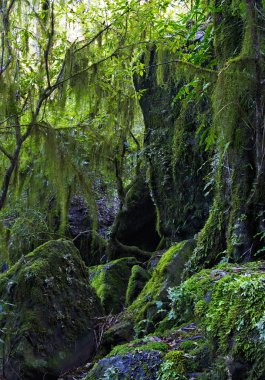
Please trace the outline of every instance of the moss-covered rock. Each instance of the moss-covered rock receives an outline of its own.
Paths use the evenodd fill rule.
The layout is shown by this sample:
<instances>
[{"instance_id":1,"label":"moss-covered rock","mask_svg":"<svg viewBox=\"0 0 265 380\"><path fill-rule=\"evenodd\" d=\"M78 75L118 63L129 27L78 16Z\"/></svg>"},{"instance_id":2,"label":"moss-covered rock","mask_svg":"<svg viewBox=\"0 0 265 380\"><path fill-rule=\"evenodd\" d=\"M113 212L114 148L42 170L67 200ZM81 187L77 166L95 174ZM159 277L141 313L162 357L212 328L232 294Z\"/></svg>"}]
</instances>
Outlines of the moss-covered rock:
<instances>
[{"instance_id":1,"label":"moss-covered rock","mask_svg":"<svg viewBox=\"0 0 265 380\"><path fill-rule=\"evenodd\" d=\"M115 346L112 350L108 356L113 356L126 354L130 352L137 351L148 351L157 350L163 352L168 350L169 348L168 344L165 343L158 340L157 341L151 338L150 339L146 338L145 340L141 339L137 339L128 343Z\"/></svg>"},{"instance_id":2,"label":"moss-covered rock","mask_svg":"<svg viewBox=\"0 0 265 380\"><path fill-rule=\"evenodd\" d=\"M180 323L189 319L195 319L206 335L212 352L216 355L225 356L226 371L234 379L260 380L265 378L264 360L265 350L265 303L264 299L265 283L264 262L258 262L244 265L240 267L230 264L222 264L212 269L204 270L193 276L170 294L174 307L171 317L175 315L175 323Z\"/></svg>"},{"instance_id":3,"label":"moss-covered rock","mask_svg":"<svg viewBox=\"0 0 265 380\"><path fill-rule=\"evenodd\" d=\"M24 257L7 272L0 277L0 291L1 297L4 301L14 305L6 318L1 320L1 324L5 329L5 349L6 353L5 372L8 380L25 379L30 380L43 379L56 379L63 370L80 364L85 360L89 359L95 348L95 333L97 322L96 318L102 316L102 309L99 301L94 291L89 284L89 278L85 267L77 250L71 242L60 240L48 242Z\"/></svg>"},{"instance_id":4,"label":"moss-covered rock","mask_svg":"<svg viewBox=\"0 0 265 380\"><path fill-rule=\"evenodd\" d=\"M89 272L91 284L95 289L97 294L101 301L106 313L117 313L121 311L125 303L126 291L131 273L132 268L137 262L136 258L130 257L132 258L124 258L115 260L105 264L89 268Z\"/></svg>"},{"instance_id":5,"label":"moss-covered rock","mask_svg":"<svg viewBox=\"0 0 265 380\"><path fill-rule=\"evenodd\" d=\"M128 311L132 315L135 322L147 321L154 321L159 308L160 304L167 301L167 291L169 287L175 286L181 284L181 275L185 265L191 256L194 246L194 241L184 241L173 246L163 254L158 264L153 271L151 277L135 301L129 306ZM162 317L162 313L159 313L158 318Z\"/></svg>"},{"instance_id":6,"label":"moss-covered rock","mask_svg":"<svg viewBox=\"0 0 265 380\"><path fill-rule=\"evenodd\" d=\"M185 375L187 371L186 366L186 359L183 351L176 350L172 350L165 355L162 365L161 365L158 377L161 380L187 380L187 377Z\"/></svg>"},{"instance_id":7,"label":"moss-covered rock","mask_svg":"<svg viewBox=\"0 0 265 380\"><path fill-rule=\"evenodd\" d=\"M142 290L149 279L150 279L150 275L147 270L138 265L134 265L132 269L130 278L128 284L126 295L126 304L127 306L131 304L136 298Z\"/></svg>"},{"instance_id":8,"label":"moss-covered rock","mask_svg":"<svg viewBox=\"0 0 265 380\"><path fill-rule=\"evenodd\" d=\"M83 380L100 380L104 379L121 380L127 380L131 379L138 380L157 380L157 375L162 359L163 354L159 351L155 350L149 350L145 351L143 350L141 351L130 352L126 354L108 357L103 359L99 361Z\"/></svg>"},{"instance_id":9,"label":"moss-covered rock","mask_svg":"<svg viewBox=\"0 0 265 380\"><path fill-rule=\"evenodd\" d=\"M170 332L168 332L163 336L146 336L141 339L135 339L125 344L116 345L106 357L95 364L85 379L118 379L161 380L184 380L193 378L193 372L198 373L205 368L201 366L200 359L194 352L201 351L205 343L205 339L201 336L200 331L194 323L192 323ZM157 358L158 362L154 365L154 358Z\"/></svg>"},{"instance_id":10,"label":"moss-covered rock","mask_svg":"<svg viewBox=\"0 0 265 380\"><path fill-rule=\"evenodd\" d=\"M144 339L138 339L134 340L129 343L115 346L106 358L100 360L89 373L85 379L85 380L94 379L115 379L119 380L136 379L141 380L146 379L150 380L151 379L156 380L158 370L165 352L169 349L169 345L158 339L156 340L152 337L147 337Z\"/></svg>"},{"instance_id":11,"label":"moss-covered rock","mask_svg":"<svg viewBox=\"0 0 265 380\"><path fill-rule=\"evenodd\" d=\"M182 271L192 252L194 245L194 241L186 241L175 245L165 252L160 259L159 263L153 268L151 277L137 298L121 315L114 325L109 328L104 334L102 345L102 350L104 354L110 352L111 348L118 344L130 341L136 335L140 337L146 335L147 332L151 332L155 330L156 324L164 318L166 314L166 309L169 309L167 294L167 288L180 284Z\"/></svg>"}]
</instances>

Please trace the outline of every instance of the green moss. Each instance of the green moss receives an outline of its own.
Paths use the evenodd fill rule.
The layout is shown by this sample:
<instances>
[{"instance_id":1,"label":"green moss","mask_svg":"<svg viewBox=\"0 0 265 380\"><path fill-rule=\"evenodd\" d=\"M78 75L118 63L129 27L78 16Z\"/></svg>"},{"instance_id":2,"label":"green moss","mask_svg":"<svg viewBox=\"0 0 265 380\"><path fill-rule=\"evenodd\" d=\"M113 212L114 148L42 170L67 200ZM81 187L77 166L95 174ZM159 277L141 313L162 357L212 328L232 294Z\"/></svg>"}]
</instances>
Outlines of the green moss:
<instances>
[{"instance_id":1,"label":"green moss","mask_svg":"<svg viewBox=\"0 0 265 380\"><path fill-rule=\"evenodd\" d=\"M94 291L89 284L89 279L86 269L78 251L70 241L59 240L47 242L31 253L23 257L8 271L0 276L0 288L1 298L9 304L15 305L6 319L2 317L1 328L5 327L6 331L7 353L12 356L10 364L23 378L32 378L30 373L34 372L39 379L48 371L56 374L70 363L78 363L89 356L95 348L94 336L95 318L102 316L102 309ZM84 343L86 346L86 354L82 352ZM79 349L80 357L74 355ZM12 354L8 350L12 350Z\"/></svg>"},{"instance_id":2,"label":"green moss","mask_svg":"<svg viewBox=\"0 0 265 380\"><path fill-rule=\"evenodd\" d=\"M127 289L126 294L126 304L127 306L131 304L135 299L144 287L147 281L149 280L150 276L148 272L140 266L139 265L135 265L132 269L130 278L129 280Z\"/></svg>"},{"instance_id":3,"label":"green moss","mask_svg":"<svg viewBox=\"0 0 265 380\"><path fill-rule=\"evenodd\" d=\"M192 256L190 260L187 264L184 273L184 277L186 278L190 275L205 267L209 266L216 262L223 254L225 248L223 235L224 235L225 224L225 220L223 210L223 202L220 197L216 196L213 204L211 208L209 216L205 225L202 230L198 234L196 247Z\"/></svg>"},{"instance_id":4,"label":"green moss","mask_svg":"<svg viewBox=\"0 0 265 380\"><path fill-rule=\"evenodd\" d=\"M191 340L187 340L182 342L181 343L179 346L180 350L185 351L185 352L188 351L193 350L197 345L197 343L195 341Z\"/></svg>"},{"instance_id":5,"label":"green moss","mask_svg":"<svg viewBox=\"0 0 265 380\"><path fill-rule=\"evenodd\" d=\"M157 266L154 270L151 278L145 286L140 294L136 300L132 304L128 309L135 317L136 322L142 321L146 315L147 311L149 307L154 305L154 301L158 300L164 284L168 270L168 268L174 257L184 246L186 242L182 242L175 245L165 252L162 256Z\"/></svg>"},{"instance_id":6,"label":"green moss","mask_svg":"<svg viewBox=\"0 0 265 380\"><path fill-rule=\"evenodd\" d=\"M131 273L131 269L137 262L136 258L130 257L132 258L123 258L112 261L106 264L101 265L89 268L89 272L91 284L94 288L104 308L107 313L118 313L122 308L125 302L126 292L127 287L128 283Z\"/></svg>"},{"instance_id":7,"label":"green moss","mask_svg":"<svg viewBox=\"0 0 265 380\"><path fill-rule=\"evenodd\" d=\"M261 358L265 353L265 303L263 295L265 290L265 275L263 270L259 269L263 267L264 263L260 262L259 264L250 264L240 267L230 264L222 264L214 269L204 270L191 277L181 286L175 289L174 304L174 310L178 324L185 319L195 318L198 324L203 330L213 350L217 350L218 354L229 355L234 358L252 363L256 373L255 377L248 377L252 379L259 379L264 370Z\"/></svg>"},{"instance_id":8,"label":"green moss","mask_svg":"<svg viewBox=\"0 0 265 380\"><path fill-rule=\"evenodd\" d=\"M162 380L185 380L188 378L185 376L186 372L186 359L183 351L175 350L174 350L167 353L164 358L164 362L161 364L160 369L158 374L158 378Z\"/></svg>"},{"instance_id":9,"label":"green moss","mask_svg":"<svg viewBox=\"0 0 265 380\"><path fill-rule=\"evenodd\" d=\"M186 363L185 365L186 360L184 356L184 352L182 351L177 350L173 350L165 354L164 360L169 362L173 363L173 370L181 374L184 374L186 371Z\"/></svg>"},{"instance_id":10,"label":"green moss","mask_svg":"<svg viewBox=\"0 0 265 380\"><path fill-rule=\"evenodd\" d=\"M144 342L143 340L139 339L126 344L118 345L112 350L108 356L124 355L130 352L137 351L150 351L155 350L163 352L167 351L169 347L166 343L160 342L156 342L148 341Z\"/></svg>"}]
</instances>

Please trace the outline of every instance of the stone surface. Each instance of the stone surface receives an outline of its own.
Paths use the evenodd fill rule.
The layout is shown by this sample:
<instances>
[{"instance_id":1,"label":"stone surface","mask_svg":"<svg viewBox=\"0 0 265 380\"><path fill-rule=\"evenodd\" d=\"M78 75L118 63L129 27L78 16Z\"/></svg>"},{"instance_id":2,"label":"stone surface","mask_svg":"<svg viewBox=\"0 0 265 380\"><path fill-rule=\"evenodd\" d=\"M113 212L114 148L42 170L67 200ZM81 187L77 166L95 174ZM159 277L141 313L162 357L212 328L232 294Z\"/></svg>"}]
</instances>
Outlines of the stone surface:
<instances>
[{"instance_id":1,"label":"stone surface","mask_svg":"<svg viewBox=\"0 0 265 380\"><path fill-rule=\"evenodd\" d=\"M165 308L164 302L168 303L167 291L169 287L178 286L181 282L181 276L186 263L187 263L192 254L194 247L194 240L190 240L179 243L173 246L162 255L157 265L154 269L151 277L135 301L129 306L128 310L133 316L133 320L137 322L146 321L149 327L147 328L152 330L154 327L153 322L156 323L159 319L163 318L163 313L160 312L160 307Z\"/></svg>"},{"instance_id":2,"label":"stone surface","mask_svg":"<svg viewBox=\"0 0 265 380\"><path fill-rule=\"evenodd\" d=\"M143 351L141 352L136 352L110 357L105 358L99 361L95 366L89 373L85 378L85 380L103 379L114 379L125 380L129 379L140 380L157 380L157 372L159 368L162 361L162 354L158 351Z\"/></svg>"},{"instance_id":3,"label":"stone surface","mask_svg":"<svg viewBox=\"0 0 265 380\"><path fill-rule=\"evenodd\" d=\"M97 294L100 299L106 313L112 313L114 314L119 312L123 309L125 302L126 291L131 273L131 270L134 265L138 263L134 257L124 258L115 260L105 264L92 267L89 268L89 272L91 284L94 287Z\"/></svg>"},{"instance_id":4,"label":"stone surface","mask_svg":"<svg viewBox=\"0 0 265 380\"><path fill-rule=\"evenodd\" d=\"M147 282L150 278L150 275L147 270L138 265L134 265L132 269L130 278L129 280L127 289L126 294L126 306L130 305L136 298L142 290Z\"/></svg>"},{"instance_id":5,"label":"stone surface","mask_svg":"<svg viewBox=\"0 0 265 380\"><path fill-rule=\"evenodd\" d=\"M156 229L156 211L155 206L151 197L149 189L143 174L139 174L127 191L124 207L119 212L116 217L112 230L111 238L112 242L116 239L123 244L129 246L135 246L146 251L154 251L159 243L160 238ZM109 246L110 256L114 258L120 257L121 253L117 247L116 249L115 244Z\"/></svg>"},{"instance_id":6,"label":"stone surface","mask_svg":"<svg viewBox=\"0 0 265 380\"><path fill-rule=\"evenodd\" d=\"M6 320L2 318L1 324L5 329L6 353L5 372L8 380L25 379L29 380L46 379L57 379L60 373L89 359L95 348L95 335L97 320L102 314L100 303L93 289L89 284L89 278L85 267L77 250L71 242L61 240L47 242L31 253L25 256L7 272L0 276L0 293L9 314ZM7 302L13 305L8 307Z\"/></svg>"},{"instance_id":7,"label":"stone surface","mask_svg":"<svg viewBox=\"0 0 265 380\"><path fill-rule=\"evenodd\" d=\"M205 110L206 103L194 105L192 101L185 110L181 110L181 105L177 99L177 95L184 82L176 73L177 69L174 65L156 65L161 60L165 62L174 60L175 56L165 49L158 52L152 49L149 56L143 57L143 62L147 66L155 69L149 70L142 76L135 75L134 81L137 91L144 90L140 100L140 104L143 114L145 127L144 151L148 165L148 180L153 200L156 206L158 219L157 225L162 236L172 241L178 241L192 238L202 227L207 217L211 199L204 196L205 176L209 173L208 154L202 152L197 134L198 120L196 116Z\"/></svg>"}]
</instances>

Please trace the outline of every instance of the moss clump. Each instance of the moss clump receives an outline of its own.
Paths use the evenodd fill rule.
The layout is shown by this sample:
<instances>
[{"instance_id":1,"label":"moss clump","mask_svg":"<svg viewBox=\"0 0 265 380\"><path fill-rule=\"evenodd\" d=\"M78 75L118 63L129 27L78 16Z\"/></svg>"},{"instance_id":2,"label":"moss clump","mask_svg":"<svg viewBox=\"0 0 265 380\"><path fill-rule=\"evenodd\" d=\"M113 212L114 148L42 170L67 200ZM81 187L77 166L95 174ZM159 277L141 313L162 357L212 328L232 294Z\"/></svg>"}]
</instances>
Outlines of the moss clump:
<instances>
[{"instance_id":1,"label":"moss clump","mask_svg":"<svg viewBox=\"0 0 265 380\"><path fill-rule=\"evenodd\" d=\"M195 341L191 340L185 340L187 341L183 341L179 346L180 349L186 352L186 351L190 351L194 349L197 345L197 343Z\"/></svg>"},{"instance_id":2,"label":"moss clump","mask_svg":"<svg viewBox=\"0 0 265 380\"><path fill-rule=\"evenodd\" d=\"M166 343L154 341L144 341L140 339L135 340L127 344L125 344L119 345L113 348L113 349L108 356L124 355L130 352L137 351L151 351L155 350L163 352L167 351L169 347Z\"/></svg>"},{"instance_id":3,"label":"moss clump","mask_svg":"<svg viewBox=\"0 0 265 380\"><path fill-rule=\"evenodd\" d=\"M126 295L126 304L127 306L131 304L136 298L142 290L147 282L150 278L150 276L148 272L140 266L139 265L135 265L132 269L130 278L128 284Z\"/></svg>"},{"instance_id":4,"label":"moss clump","mask_svg":"<svg viewBox=\"0 0 265 380\"><path fill-rule=\"evenodd\" d=\"M164 362L162 363L159 371L158 378L161 380L185 380L188 378L185 376L186 370L186 359L183 351L175 350L174 350L167 353L164 358Z\"/></svg>"},{"instance_id":5,"label":"moss clump","mask_svg":"<svg viewBox=\"0 0 265 380\"><path fill-rule=\"evenodd\" d=\"M263 294L265 290L265 275L263 270L264 264L261 262L254 265L250 264L239 267L231 264L221 265L209 270L204 270L191 277L171 294L174 312L177 322L178 323L186 319L196 318L198 324L203 330L209 342L213 352L222 355L230 355L234 360L251 363L252 371L246 375L246 379L260 379L264 378L264 370L263 359L265 352L265 303Z\"/></svg>"},{"instance_id":6,"label":"moss clump","mask_svg":"<svg viewBox=\"0 0 265 380\"><path fill-rule=\"evenodd\" d=\"M5 319L1 319L1 328L5 328L6 354L10 356L5 369L8 378L22 378L31 380L41 378L46 374L55 377L69 367L79 365L91 355L95 348L95 341L96 317L102 316L102 309L94 291L89 284L88 274L78 251L70 241L49 241L24 257L6 273L0 276L0 291L2 300L15 305L13 312Z\"/></svg>"},{"instance_id":7,"label":"moss clump","mask_svg":"<svg viewBox=\"0 0 265 380\"><path fill-rule=\"evenodd\" d=\"M186 372L186 367L185 362L186 360L184 356L184 351L174 350L167 353L164 358L165 360L174 364L173 369L178 372L178 373L183 374Z\"/></svg>"},{"instance_id":8,"label":"moss clump","mask_svg":"<svg viewBox=\"0 0 265 380\"><path fill-rule=\"evenodd\" d=\"M137 262L136 258L131 257L129 258L123 258L112 261L106 264L101 265L89 268L89 272L91 284L94 288L97 294L101 301L102 305L107 313L117 313L121 311L125 303L126 290L131 273L131 269Z\"/></svg>"}]
</instances>

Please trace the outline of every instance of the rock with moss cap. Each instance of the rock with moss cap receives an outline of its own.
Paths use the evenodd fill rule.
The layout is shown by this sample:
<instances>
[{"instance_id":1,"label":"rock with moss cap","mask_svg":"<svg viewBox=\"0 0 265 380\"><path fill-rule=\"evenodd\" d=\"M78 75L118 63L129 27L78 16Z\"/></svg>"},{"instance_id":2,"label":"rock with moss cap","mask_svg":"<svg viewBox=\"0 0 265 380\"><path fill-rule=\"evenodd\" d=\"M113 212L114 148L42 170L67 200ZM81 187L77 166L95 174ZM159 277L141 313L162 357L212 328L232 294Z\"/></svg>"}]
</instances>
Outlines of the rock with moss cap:
<instances>
[{"instance_id":1,"label":"rock with moss cap","mask_svg":"<svg viewBox=\"0 0 265 380\"><path fill-rule=\"evenodd\" d=\"M125 302L126 291L131 273L131 270L134 265L138 263L136 259L132 257L127 257L108 262L109 263L92 267L89 268L89 272L91 284L95 289L97 294L100 299L106 313L111 313L115 314L120 312L124 306Z\"/></svg>"},{"instance_id":2,"label":"rock with moss cap","mask_svg":"<svg viewBox=\"0 0 265 380\"><path fill-rule=\"evenodd\" d=\"M80 364L84 361L89 359L95 348L95 331L98 317L102 316L102 308L94 290L89 284L89 278L85 267L79 253L72 243L68 241L59 240L46 243L24 257L7 272L0 277L0 288L1 298L5 301L5 305L12 304L8 317L0 322L6 330L6 355L5 372L8 380L26 379L30 380L43 379L57 379L61 372L67 369Z\"/></svg>"},{"instance_id":3,"label":"rock with moss cap","mask_svg":"<svg viewBox=\"0 0 265 380\"><path fill-rule=\"evenodd\" d=\"M229 374L230 378L237 380L263 380L265 376L264 360L265 352L265 302L264 298L265 284L264 262L255 262L240 266L233 264L221 264L211 269L202 270L187 280L179 287L172 289L171 296L173 307L170 318L175 317L175 325L188 320L195 320L206 336L211 353L215 357L212 361L213 369L209 371L209 376L204 379L215 379L214 371L224 368L224 373ZM221 367L219 357L223 358Z\"/></svg>"},{"instance_id":4,"label":"rock with moss cap","mask_svg":"<svg viewBox=\"0 0 265 380\"><path fill-rule=\"evenodd\" d=\"M136 333L137 336L142 336L149 332L154 331L158 322L162 320L165 315L163 309L168 303L167 292L167 288L181 284L181 274L186 263L192 254L195 241L191 240L179 243L173 246L162 255L158 264L153 270L151 277L142 290L136 299L119 317L115 324L110 327L104 334L102 347L104 346L104 352L109 352L111 346L116 344L130 341Z\"/></svg>"},{"instance_id":5,"label":"rock with moss cap","mask_svg":"<svg viewBox=\"0 0 265 380\"><path fill-rule=\"evenodd\" d=\"M98 361L86 376L85 380L105 379L122 380L132 379L145 380L186 380L194 378L194 370L199 368L196 364L197 358L188 354L187 349L180 349L180 345L184 343L190 343L188 349L198 347L198 339L196 326L193 323L191 331L190 329L191 325L188 325L164 337L152 336L146 336L142 339L137 339L133 340L128 343L115 346L106 357ZM184 332L184 328L189 331Z\"/></svg>"},{"instance_id":6,"label":"rock with moss cap","mask_svg":"<svg viewBox=\"0 0 265 380\"><path fill-rule=\"evenodd\" d=\"M155 349L145 349L144 347L140 347L140 349L130 350L127 352L122 352L119 354L107 357L100 360L93 368L83 380L100 380L104 379L123 380L131 379L138 380L157 380L157 374L164 354L159 350Z\"/></svg>"},{"instance_id":7,"label":"rock with moss cap","mask_svg":"<svg viewBox=\"0 0 265 380\"><path fill-rule=\"evenodd\" d=\"M126 294L126 304L127 306L131 304L136 298L142 290L150 278L150 275L147 270L146 270L139 265L135 265L132 269L130 279L129 278L128 286Z\"/></svg>"},{"instance_id":8,"label":"rock with moss cap","mask_svg":"<svg viewBox=\"0 0 265 380\"><path fill-rule=\"evenodd\" d=\"M168 302L167 293L168 288L174 286L181 284L181 275L185 266L192 254L194 246L194 241L191 240L178 243L165 252L163 254L158 264L153 271L151 277L135 301L128 307L128 314L132 315L133 320L137 323L142 323L142 321L146 322L148 326L147 330L153 331L155 326L153 324L163 317L163 313L157 313L159 308L163 305L164 302Z\"/></svg>"}]
</instances>

